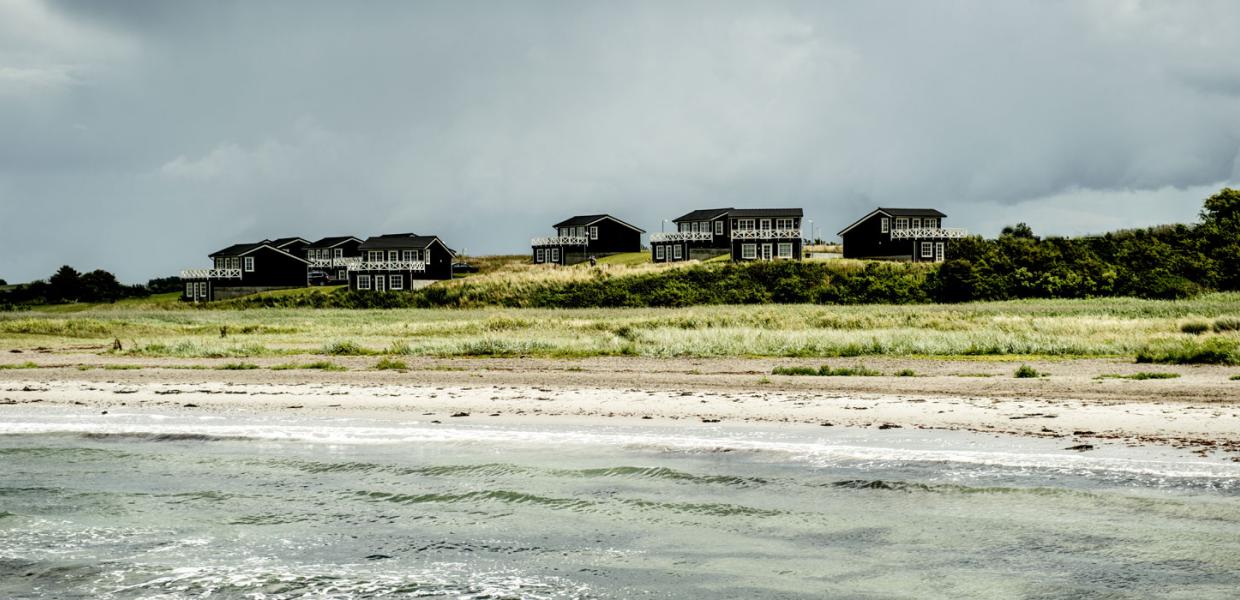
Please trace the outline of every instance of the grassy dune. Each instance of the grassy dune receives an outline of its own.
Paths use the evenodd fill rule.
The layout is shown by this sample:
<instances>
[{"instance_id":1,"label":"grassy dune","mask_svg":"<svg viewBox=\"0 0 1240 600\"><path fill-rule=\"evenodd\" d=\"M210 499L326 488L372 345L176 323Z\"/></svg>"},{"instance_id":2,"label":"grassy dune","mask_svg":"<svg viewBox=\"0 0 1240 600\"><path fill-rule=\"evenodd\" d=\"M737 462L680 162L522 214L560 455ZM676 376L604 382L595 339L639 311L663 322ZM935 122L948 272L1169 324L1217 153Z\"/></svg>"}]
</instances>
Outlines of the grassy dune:
<instances>
[{"instance_id":1,"label":"grassy dune","mask_svg":"<svg viewBox=\"0 0 1240 600\"><path fill-rule=\"evenodd\" d=\"M46 348L56 351L110 352L114 338L122 341L124 355L240 358L289 354L357 355L509 356L520 355L558 357L612 355L724 357L729 356L827 357L881 355L943 357L1136 357L1140 353L1153 362L1192 362L1193 352L1203 349L1223 362L1239 359L1240 332L1226 326L1240 316L1240 294L1210 294L1185 302L1124 299L1021 301L951 305L878 305L844 306L790 305L720 306L657 309L419 309L373 310L302 309L198 310L169 309L157 303L82 309L71 313L55 311L0 313L0 350ZM1223 327L1185 334L1185 323L1224 323ZM519 285L521 273L502 276Z\"/></svg>"}]
</instances>

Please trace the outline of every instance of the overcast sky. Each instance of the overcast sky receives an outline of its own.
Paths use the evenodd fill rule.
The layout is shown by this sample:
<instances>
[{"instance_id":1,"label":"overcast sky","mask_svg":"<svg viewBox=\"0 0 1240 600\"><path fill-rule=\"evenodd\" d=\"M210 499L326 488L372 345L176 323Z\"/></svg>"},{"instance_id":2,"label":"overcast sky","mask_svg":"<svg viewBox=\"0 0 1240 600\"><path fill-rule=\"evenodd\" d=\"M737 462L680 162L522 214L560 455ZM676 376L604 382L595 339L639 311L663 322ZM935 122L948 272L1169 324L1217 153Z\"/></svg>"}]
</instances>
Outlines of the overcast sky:
<instances>
[{"instance_id":1,"label":"overcast sky","mask_svg":"<svg viewBox=\"0 0 1240 600\"><path fill-rule=\"evenodd\" d=\"M107 269L132 282L207 264L206 254L232 243L284 236L366 235L406 231L436 235L471 254L528 252L528 239L573 214L608 212L652 231L684 211L709 207L802 207L828 237L875 206L930 206L948 213L946 224L993 237L1003 225L1025 220L1040 234L1072 234L1195 219L1203 198L1240 177L1240 2L1059 1L757 2L326 2L290 1L128 2L0 0L0 277L15 282L49 275L60 264Z\"/></svg>"}]
</instances>

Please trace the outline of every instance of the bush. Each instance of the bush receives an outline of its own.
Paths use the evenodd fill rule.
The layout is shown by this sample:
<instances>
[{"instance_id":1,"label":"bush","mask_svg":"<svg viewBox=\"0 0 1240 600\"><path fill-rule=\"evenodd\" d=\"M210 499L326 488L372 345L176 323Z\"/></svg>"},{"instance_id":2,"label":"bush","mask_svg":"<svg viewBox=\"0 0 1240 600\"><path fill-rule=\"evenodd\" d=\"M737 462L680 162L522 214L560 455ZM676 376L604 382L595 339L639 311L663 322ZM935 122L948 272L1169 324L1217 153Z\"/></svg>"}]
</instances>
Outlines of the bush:
<instances>
[{"instance_id":1,"label":"bush","mask_svg":"<svg viewBox=\"0 0 1240 600\"><path fill-rule=\"evenodd\" d=\"M38 365L31 361L27 361L22 363L12 363L0 364L0 369L33 369L38 367Z\"/></svg>"},{"instance_id":2,"label":"bush","mask_svg":"<svg viewBox=\"0 0 1240 600\"><path fill-rule=\"evenodd\" d=\"M216 368L219 370L248 370L259 369L258 365L251 363L243 363L239 362L237 363L227 363Z\"/></svg>"},{"instance_id":3,"label":"bush","mask_svg":"<svg viewBox=\"0 0 1240 600\"><path fill-rule=\"evenodd\" d=\"M773 375L798 376L816 376L819 374L819 370L812 367L803 367L799 366L795 367L784 367L775 367L772 372Z\"/></svg>"},{"instance_id":4,"label":"bush","mask_svg":"<svg viewBox=\"0 0 1240 600\"><path fill-rule=\"evenodd\" d=\"M315 361L315 362L299 364L297 363L287 363L274 366L270 369L275 370L283 370L302 369L313 370L336 371L346 371L348 368L326 361Z\"/></svg>"},{"instance_id":5,"label":"bush","mask_svg":"<svg viewBox=\"0 0 1240 600\"><path fill-rule=\"evenodd\" d=\"M1181 332L1193 335L1199 335L1211 330L1211 324L1206 322L1197 321L1193 321L1182 324L1180 328Z\"/></svg>"},{"instance_id":6,"label":"bush","mask_svg":"<svg viewBox=\"0 0 1240 600\"><path fill-rule=\"evenodd\" d=\"M1014 378L1038 378L1044 375L1035 369L1028 365L1021 365L1014 373Z\"/></svg>"},{"instance_id":7,"label":"bush","mask_svg":"<svg viewBox=\"0 0 1240 600\"><path fill-rule=\"evenodd\" d=\"M1224 338L1214 337L1203 341L1193 340L1184 340L1177 344L1147 347L1139 351L1136 358L1136 363L1189 364L1220 364L1227 365L1240 364L1240 343Z\"/></svg>"},{"instance_id":8,"label":"bush","mask_svg":"<svg viewBox=\"0 0 1240 600\"><path fill-rule=\"evenodd\" d=\"M324 347L321 352L323 354L337 356L363 356L377 354L373 351L362 347L351 341L337 341L329 344Z\"/></svg>"},{"instance_id":9,"label":"bush","mask_svg":"<svg viewBox=\"0 0 1240 600\"><path fill-rule=\"evenodd\" d=\"M915 371L911 369L903 369L894 373L898 377L916 377L917 375Z\"/></svg>"},{"instance_id":10,"label":"bush","mask_svg":"<svg viewBox=\"0 0 1240 600\"><path fill-rule=\"evenodd\" d=\"M1132 374L1125 375L1119 374L1106 374L1098 377L1101 378L1142 380L1161 379L1170 379L1179 378L1180 374L1176 373L1162 372L1139 372Z\"/></svg>"},{"instance_id":11,"label":"bush","mask_svg":"<svg viewBox=\"0 0 1240 600\"><path fill-rule=\"evenodd\" d=\"M373 367L378 370L399 370L403 371L408 370L408 365L404 362L387 358L383 358Z\"/></svg>"},{"instance_id":12,"label":"bush","mask_svg":"<svg viewBox=\"0 0 1240 600\"><path fill-rule=\"evenodd\" d=\"M854 367L844 367L833 369L827 365L823 365L819 370L819 376L880 376L881 372L867 368L863 365L858 365Z\"/></svg>"},{"instance_id":13,"label":"bush","mask_svg":"<svg viewBox=\"0 0 1240 600\"><path fill-rule=\"evenodd\" d=\"M1215 320L1213 326L1213 330L1218 333L1225 333L1229 332L1240 331L1240 318L1234 317L1223 317Z\"/></svg>"}]
</instances>

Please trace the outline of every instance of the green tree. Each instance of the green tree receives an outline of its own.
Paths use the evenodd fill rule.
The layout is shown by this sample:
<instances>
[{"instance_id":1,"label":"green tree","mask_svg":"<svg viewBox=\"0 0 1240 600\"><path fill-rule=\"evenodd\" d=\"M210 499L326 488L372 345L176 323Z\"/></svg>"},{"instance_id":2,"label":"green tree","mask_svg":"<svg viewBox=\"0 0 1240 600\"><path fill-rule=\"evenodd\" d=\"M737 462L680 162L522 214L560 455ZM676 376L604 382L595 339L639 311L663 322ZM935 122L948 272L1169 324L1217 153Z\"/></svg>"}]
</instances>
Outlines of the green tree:
<instances>
[{"instance_id":1,"label":"green tree","mask_svg":"<svg viewBox=\"0 0 1240 600\"><path fill-rule=\"evenodd\" d=\"M64 265L53 275L49 279L46 301L50 303L61 302L77 301L82 293L81 277L78 271L68 265Z\"/></svg>"}]
</instances>

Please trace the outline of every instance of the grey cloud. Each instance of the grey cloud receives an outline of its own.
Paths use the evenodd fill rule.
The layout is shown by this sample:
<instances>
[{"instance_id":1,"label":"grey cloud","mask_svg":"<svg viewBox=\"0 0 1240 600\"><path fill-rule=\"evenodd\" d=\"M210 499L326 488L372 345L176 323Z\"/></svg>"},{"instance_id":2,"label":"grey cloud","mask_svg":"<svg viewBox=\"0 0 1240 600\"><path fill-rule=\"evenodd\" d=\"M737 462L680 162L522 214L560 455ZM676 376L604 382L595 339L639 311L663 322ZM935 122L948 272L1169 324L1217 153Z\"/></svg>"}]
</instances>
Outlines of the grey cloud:
<instances>
[{"instance_id":1,"label":"grey cloud","mask_svg":"<svg viewBox=\"0 0 1240 600\"><path fill-rule=\"evenodd\" d=\"M1240 177L1240 105L1234 98L1240 5L1233 2L1138 2L596 3L58 2L22 0L0 8L0 70L0 265L0 277L15 280L44 276L61 263L108 268L133 281L203 263L206 252L235 241L285 235L368 234L394 230L439 233L453 245L477 253L524 252L527 239L570 212L611 211L648 229L688 208L717 205L801 205L828 236L874 205L936 205L950 214L950 223L992 235L1005 223L1029 220L1039 231L1068 234L1194 218L1204 194Z\"/></svg>"}]
</instances>

